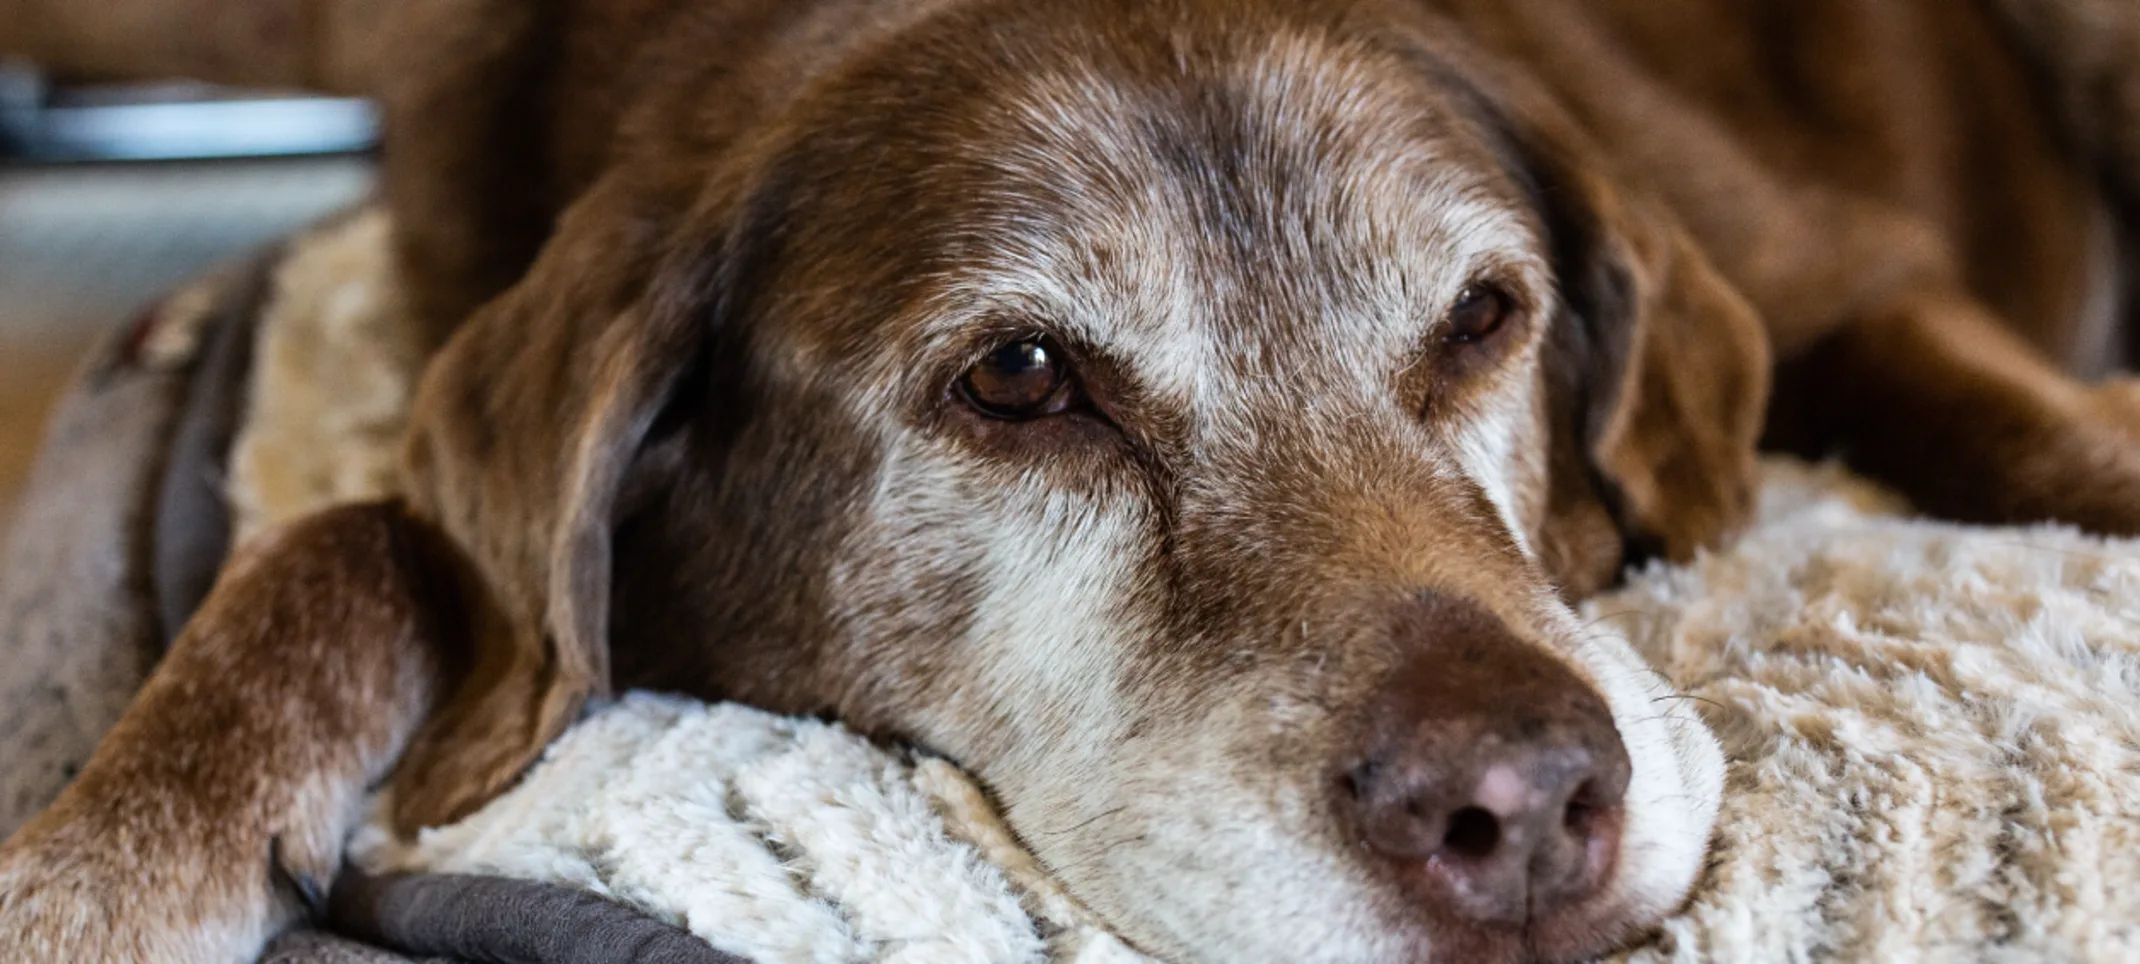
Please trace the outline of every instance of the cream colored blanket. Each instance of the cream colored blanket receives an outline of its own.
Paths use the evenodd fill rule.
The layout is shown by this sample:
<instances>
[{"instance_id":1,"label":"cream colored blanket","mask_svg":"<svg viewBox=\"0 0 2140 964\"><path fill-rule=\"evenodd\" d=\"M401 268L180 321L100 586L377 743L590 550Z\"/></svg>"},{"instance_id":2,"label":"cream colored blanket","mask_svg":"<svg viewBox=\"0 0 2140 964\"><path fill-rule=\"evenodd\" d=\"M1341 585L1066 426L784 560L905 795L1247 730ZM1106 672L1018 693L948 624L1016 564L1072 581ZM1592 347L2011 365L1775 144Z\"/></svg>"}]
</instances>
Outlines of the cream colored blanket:
<instances>
[{"instance_id":1,"label":"cream colored blanket","mask_svg":"<svg viewBox=\"0 0 2140 964\"><path fill-rule=\"evenodd\" d=\"M1874 491L1834 470L1769 464L1758 524L1734 547L1680 568L1652 568L1587 608L1598 632L1625 632L1717 729L1731 763L1714 856L1689 904L1629 961L2135 961L2140 951L2140 543L2102 541L2057 528L1985 529L1910 520ZM369 832L355 848L366 864L499 873L595 889L689 928L724 948L765 962L1139 960L1043 876L954 767L871 745L831 725L636 695L598 711L565 738L522 786L468 820L404 848ZM253 422L234 459L233 486L248 530L383 486L384 449L404 410L412 356L400 342L376 215L309 240L284 270L278 305L262 328Z\"/></svg>"},{"instance_id":2,"label":"cream colored blanket","mask_svg":"<svg viewBox=\"0 0 2140 964\"><path fill-rule=\"evenodd\" d=\"M1636 960L1793 961L2140 961L2140 543L2097 540L2057 528L1989 529L1906 519L1870 489L1835 472L1771 462L1757 526L1735 547L1679 569L1654 568L1588 609L1625 630L1643 654L1702 706L1730 761L1715 853L1691 903Z\"/></svg>"}]
</instances>

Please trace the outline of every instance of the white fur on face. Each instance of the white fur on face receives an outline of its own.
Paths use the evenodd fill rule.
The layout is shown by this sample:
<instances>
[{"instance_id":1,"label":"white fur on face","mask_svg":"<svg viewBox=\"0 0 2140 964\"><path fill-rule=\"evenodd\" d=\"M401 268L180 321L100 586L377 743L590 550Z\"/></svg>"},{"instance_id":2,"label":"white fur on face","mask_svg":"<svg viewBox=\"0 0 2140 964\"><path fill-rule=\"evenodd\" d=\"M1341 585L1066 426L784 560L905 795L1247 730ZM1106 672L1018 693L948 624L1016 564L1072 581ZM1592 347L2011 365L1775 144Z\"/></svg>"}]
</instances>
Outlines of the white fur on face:
<instances>
[{"instance_id":1,"label":"white fur on face","mask_svg":"<svg viewBox=\"0 0 2140 964\"><path fill-rule=\"evenodd\" d=\"M1077 494L1063 491L1038 471L1004 486L1000 469L974 465L942 443L909 436L885 463L871 518L898 521L895 528L866 530L898 543L883 549L939 567L969 591L965 631L952 645L958 664L985 667L986 672L966 677L940 708L945 721L993 720L1000 729L979 735L945 731L929 735L954 752L978 750L1010 767L1044 768L1049 760L1099 765L1128 721L1120 695L1128 665L1120 658L1119 641L1151 634L1138 617L1135 561L1148 549L1143 503L1123 493ZM867 586L888 573L856 573L849 585ZM896 583L880 587L888 595L902 591Z\"/></svg>"},{"instance_id":2,"label":"white fur on face","mask_svg":"<svg viewBox=\"0 0 2140 964\"><path fill-rule=\"evenodd\" d=\"M1536 604L1553 635L1571 641L1574 665L1605 697L1633 768L1626 793L1619 865L1594 916L1613 921L1648 922L1660 919L1681 903L1701 869L1721 804L1725 770L1723 753L1713 734L1685 699L1637 654L1623 634L1601 624L1585 624L1556 599L1546 596Z\"/></svg>"},{"instance_id":3,"label":"white fur on face","mask_svg":"<svg viewBox=\"0 0 2140 964\"><path fill-rule=\"evenodd\" d=\"M1284 739L1281 722L1257 711L1266 699L1215 692L1205 708L1164 707L1150 681L1138 678L1160 620L1148 611L1153 587L1143 584L1158 551L1143 496L1127 490L1074 495L1039 470L1005 488L999 467L979 465L931 442L914 440L887 460L880 485L861 537L877 544L857 557L886 552L935 560L973 573L972 619L951 648L962 671L954 691L932 695L909 722L934 747L962 760L997 793L1007 818L1038 857L1111 925L1152 951L1178 961L1402 961L1411 945L1359 868L1335 844L1313 785L1286 774L1231 765L1244 735ZM896 571L849 572L842 581L860 593L900 591L876 581Z\"/></svg>"},{"instance_id":4,"label":"white fur on face","mask_svg":"<svg viewBox=\"0 0 2140 964\"><path fill-rule=\"evenodd\" d=\"M1283 39L1242 59L1245 127L1237 190L1184 176L1150 142L1150 125L1179 115L1178 105L1144 101L1100 77L1039 76L1005 103L996 151L978 163L974 252L925 307L911 349L933 359L971 351L976 329L1045 332L1107 359L1133 383L1148 409L1170 415L1176 477L1222 497L1254 482L1212 476L1279 457L1267 427L1289 421L1287 444L1324 439L1310 461L1338 473L1362 459L1410 459L1420 477L1462 476L1486 495L1500 529L1527 556L1543 511L1547 433L1537 365L1543 326L1442 425L1404 408L1394 387L1464 287L1489 268L1522 288L1543 319L1554 298L1537 226L1454 140L1424 139L1341 68L1346 59ZM1170 638L1169 520L1183 508L1091 452L1024 462L897 421L891 386L852 415L878 427L888 449L840 582L861 613L908 590L916 571L959 587L941 677L918 686L903 724L986 780L1035 854L1120 932L1159 954L1184 961L1412 961L1434 935L1416 933L1341 839L1319 783L1342 742L1333 710L1316 705L1317 680L1244 673L1228 682L1171 680L1165 653L1194 645L1253 649L1261 640ZM1634 765L1621 860L1595 915L1600 933L1625 933L1679 901L1698 867L1718 798L1720 759L1699 721L1681 705L1657 705L1655 679L1620 639L1589 635L1540 582L1527 622L1605 695ZM932 365L909 362L873 374L886 387ZM852 635L870 637L866 616L855 616Z\"/></svg>"},{"instance_id":5,"label":"white fur on face","mask_svg":"<svg viewBox=\"0 0 2140 964\"><path fill-rule=\"evenodd\" d=\"M1495 390L1484 393L1471 412L1445 428L1464 476L1484 492L1520 551L1527 557L1536 558L1531 533L1542 524L1545 500L1547 435L1543 394L1537 377L1522 377L1537 364L1535 343L1530 354Z\"/></svg>"}]
</instances>

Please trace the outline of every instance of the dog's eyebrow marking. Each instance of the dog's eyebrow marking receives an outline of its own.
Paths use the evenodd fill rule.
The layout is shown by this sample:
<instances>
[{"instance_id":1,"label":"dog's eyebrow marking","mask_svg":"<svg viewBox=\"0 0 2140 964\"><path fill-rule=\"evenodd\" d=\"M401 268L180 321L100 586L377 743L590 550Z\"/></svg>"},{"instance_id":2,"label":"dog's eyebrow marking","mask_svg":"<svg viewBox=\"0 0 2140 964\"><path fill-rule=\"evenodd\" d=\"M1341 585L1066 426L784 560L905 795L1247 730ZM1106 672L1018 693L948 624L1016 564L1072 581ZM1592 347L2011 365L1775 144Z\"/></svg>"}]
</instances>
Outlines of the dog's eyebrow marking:
<instances>
[{"instance_id":1,"label":"dog's eyebrow marking","mask_svg":"<svg viewBox=\"0 0 2140 964\"><path fill-rule=\"evenodd\" d=\"M1487 185L1473 166L1446 157L1429 124L1391 121L1354 91L1298 79L1270 90L1269 70L1255 63L1239 69L1257 84L1237 108L1189 116L1180 91L1135 92L1070 70L1035 74L995 105L988 122L1006 131L975 164L983 171L977 232L989 238L981 259L959 283L970 296L1019 292L1049 305L1061 324L1102 324L1108 336L1163 326L1178 337L1181 319L1212 315L1217 299L1252 300L1298 314L1345 300L1379 303L1375 316L1348 319L1355 345L1361 323L1413 332L1460 289L1468 269L1488 252L1524 250L1531 239L1526 214ZM1153 372L1154 390L1193 385L1191 360L1209 360L1202 352L1177 352ZM1139 350L1139 359L1167 356Z\"/></svg>"}]
</instances>

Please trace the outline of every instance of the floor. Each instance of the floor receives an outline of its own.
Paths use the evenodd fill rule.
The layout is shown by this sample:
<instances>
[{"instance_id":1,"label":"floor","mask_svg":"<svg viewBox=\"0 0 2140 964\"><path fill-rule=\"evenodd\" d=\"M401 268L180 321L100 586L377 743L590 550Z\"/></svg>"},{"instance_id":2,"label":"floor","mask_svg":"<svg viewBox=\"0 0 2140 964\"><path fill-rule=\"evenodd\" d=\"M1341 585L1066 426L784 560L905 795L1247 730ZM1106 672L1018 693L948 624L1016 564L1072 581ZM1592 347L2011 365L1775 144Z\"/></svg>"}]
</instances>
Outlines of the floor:
<instances>
[{"instance_id":1,"label":"floor","mask_svg":"<svg viewBox=\"0 0 2140 964\"><path fill-rule=\"evenodd\" d=\"M368 163L347 157L295 160L0 168L0 520L4 518L38 444L46 414L77 362L100 335L120 325L144 304L198 273L357 200L369 189L372 175Z\"/></svg>"}]
</instances>

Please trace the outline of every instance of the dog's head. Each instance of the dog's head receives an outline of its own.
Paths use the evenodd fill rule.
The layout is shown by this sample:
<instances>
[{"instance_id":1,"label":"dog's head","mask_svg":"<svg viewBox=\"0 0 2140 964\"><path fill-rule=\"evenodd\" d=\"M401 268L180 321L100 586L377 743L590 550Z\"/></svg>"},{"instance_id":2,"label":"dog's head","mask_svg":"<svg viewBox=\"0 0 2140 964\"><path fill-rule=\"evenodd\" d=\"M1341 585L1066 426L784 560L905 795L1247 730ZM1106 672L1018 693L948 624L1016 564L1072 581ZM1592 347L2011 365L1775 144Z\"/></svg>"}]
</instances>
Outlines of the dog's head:
<instances>
[{"instance_id":1,"label":"dog's head","mask_svg":"<svg viewBox=\"0 0 2140 964\"><path fill-rule=\"evenodd\" d=\"M1577 957L1625 939L1680 901L1700 864L1719 793L1720 759L1705 729L1618 638L1576 620L1564 600L1608 582L1632 550L1684 556L1745 514L1767 370L1758 323L1670 221L1595 171L1572 124L1452 29L1402 4L1343 5L1003 4L938 12L751 106L697 102L714 69L669 81L625 126L640 133L570 212L527 279L476 318L427 377L409 460L415 500L463 543L485 588L472 681L427 733L403 777L405 818L447 817L491 794L610 679L685 686L790 712L817 712L948 755L985 781L1036 855L1123 935L1179 960L1391 961Z\"/></svg>"}]
</instances>

